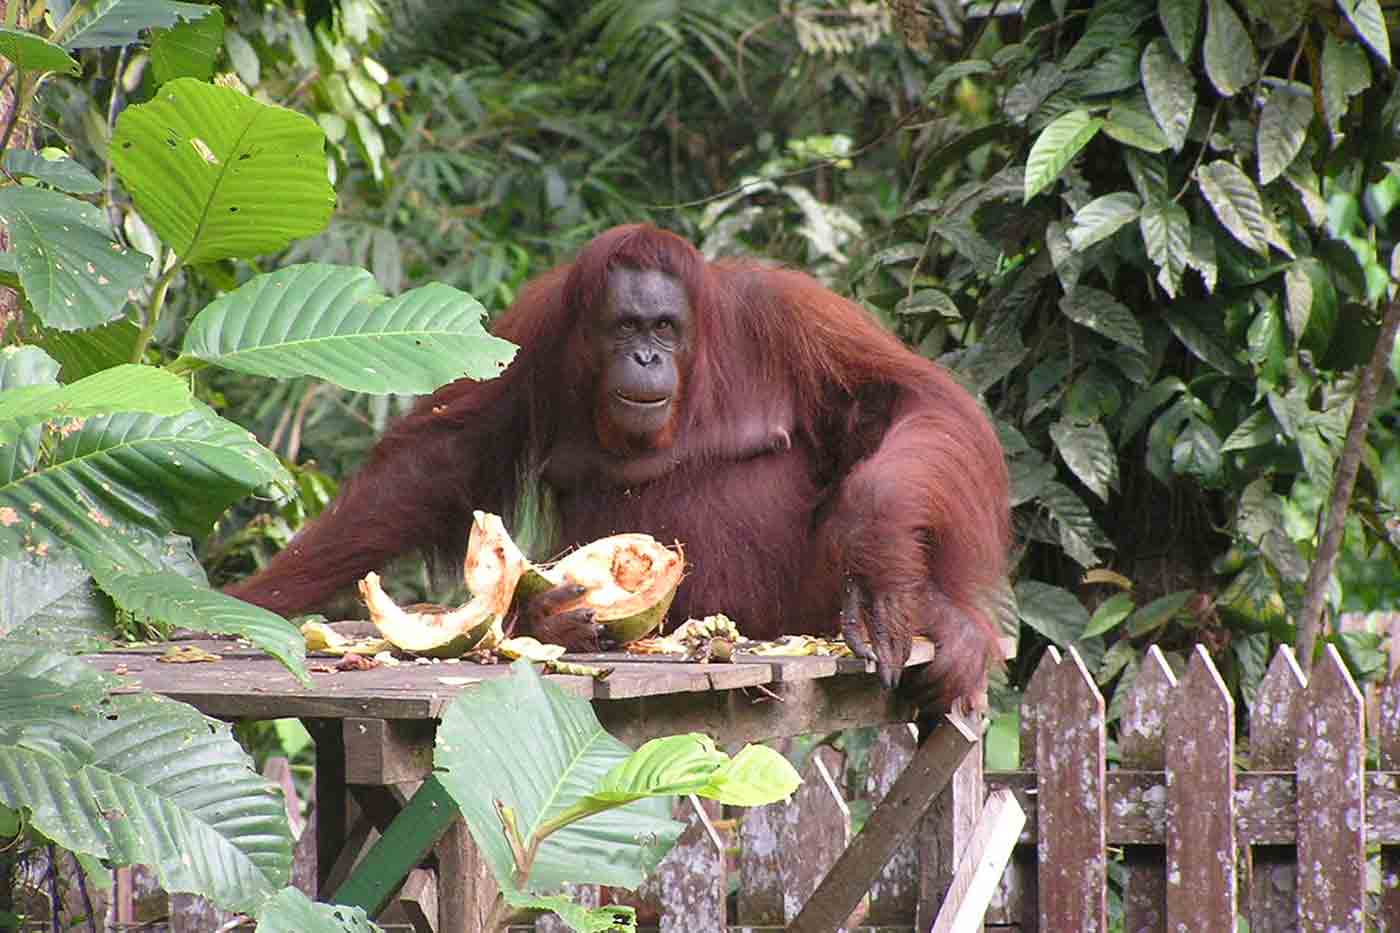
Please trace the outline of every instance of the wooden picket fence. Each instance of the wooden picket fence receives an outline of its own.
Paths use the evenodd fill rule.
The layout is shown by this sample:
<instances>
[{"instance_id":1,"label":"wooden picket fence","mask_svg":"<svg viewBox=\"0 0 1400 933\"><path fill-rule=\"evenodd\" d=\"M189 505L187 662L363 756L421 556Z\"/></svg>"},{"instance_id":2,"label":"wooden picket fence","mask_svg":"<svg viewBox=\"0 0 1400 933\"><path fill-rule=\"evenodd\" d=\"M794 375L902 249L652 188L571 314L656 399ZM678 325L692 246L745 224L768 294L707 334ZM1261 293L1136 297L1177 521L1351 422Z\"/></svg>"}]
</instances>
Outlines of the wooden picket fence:
<instances>
[{"instance_id":1,"label":"wooden picket fence","mask_svg":"<svg viewBox=\"0 0 1400 933\"><path fill-rule=\"evenodd\" d=\"M1179 681L1157 649L1150 650L1123 702L1116 761L1110 768L1106 745L1104 700L1078 654L1049 651L1027 688L1021 719L1021 771L985 772L974 750L844 928L851 931L931 930L939 906L957 884L959 859L979 830L988 796L1010 791L1027 814L1018 844L984 919L986 930L1106 932L1109 870L1121 881L1124 931L1233 931L1237 917L1248 919L1250 932L1400 930L1400 678L1363 697L1333 647L1328 648L1307 680L1287 648L1277 653L1249 711L1247 737L1237 744L1235 704L1205 650L1197 647ZM908 727L885 727L861 767L847 769L841 755L823 746L810 758L803 786L791 802L745 811L741 818L693 800L680 800L676 815L688 823L680 842L636 899L644 924L665 931L782 930L850 840L850 808L856 800L879 802L915 750ZM1378 768L1367 769L1367 731L1375 737ZM537 930L564 930L557 920L544 919ZM174 922L168 929L211 929ZM577 892L586 900L598 898L597 890Z\"/></svg>"}]
</instances>

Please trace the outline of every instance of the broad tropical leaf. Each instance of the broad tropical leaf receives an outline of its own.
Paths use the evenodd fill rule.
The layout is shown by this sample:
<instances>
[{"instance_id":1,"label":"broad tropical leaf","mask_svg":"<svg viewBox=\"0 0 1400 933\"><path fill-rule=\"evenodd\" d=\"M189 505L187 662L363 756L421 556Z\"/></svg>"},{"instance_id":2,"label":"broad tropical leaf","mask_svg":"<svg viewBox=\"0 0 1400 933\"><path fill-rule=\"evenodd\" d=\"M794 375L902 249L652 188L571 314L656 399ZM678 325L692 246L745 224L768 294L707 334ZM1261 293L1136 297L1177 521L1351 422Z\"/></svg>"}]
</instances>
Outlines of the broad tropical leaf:
<instances>
[{"instance_id":1,"label":"broad tropical leaf","mask_svg":"<svg viewBox=\"0 0 1400 933\"><path fill-rule=\"evenodd\" d=\"M1110 236L1119 229L1137 218L1141 205L1141 200L1136 194L1129 192L1114 192L1094 199L1075 212L1068 235L1071 246L1075 251L1080 251Z\"/></svg>"},{"instance_id":2,"label":"broad tropical leaf","mask_svg":"<svg viewBox=\"0 0 1400 933\"><path fill-rule=\"evenodd\" d=\"M500 374L515 352L512 344L487 334L480 322L485 310L472 296L443 284L433 283L385 300L372 275L361 269L315 264L293 266L262 275L211 303L195 320L186 336L183 353L244 373L274 377L316 376L355 391L379 393L427 393L463 375L482 380Z\"/></svg>"},{"instance_id":3,"label":"broad tropical leaf","mask_svg":"<svg viewBox=\"0 0 1400 933\"><path fill-rule=\"evenodd\" d=\"M45 325L70 331L96 326L119 316L128 299L128 294L145 276L148 258L112 240L104 214L95 206L51 190L17 185L0 189L0 222L9 228L24 294Z\"/></svg>"},{"instance_id":4,"label":"broad tropical leaf","mask_svg":"<svg viewBox=\"0 0 1400 933\"><path fill-rule=\"evenodd\" d=\"M33 33L24 30L0 26L0 55L18 67L32 72L57 72L74 76L81 74L81 65L61 47Z\"/></svg>"},{"instance_id":5,"label":"broad tropical leaf","mask_svg":"<svg viewBox=\"0 0 1400 933\"><path fill-rule=\"evenodd\" d=\"M34 828L69 850L119 865L144 864L154 867L165 890L199 892L226 909L251 912L287 881L291 865L291 840L281 794L253 771L249 757L232 738L230 726L207 719L189 706L150 694L109 695L90 682L80 686L29 672L42 657L0 646L0 804L26 812Z\"/></svg>"},{"instance_id":6,"label":"broad tropical leaf","mask_svg":"<svg viewBox=\"0 0 1400 933\"><path fill-rule=\"evenodd\" d=\"M714 740L700 732L652 739L604 776L596 790L585 797L584 802L614 805L657 795L683 796L693 794L733 805L753 806L775 802L790 796L801 783L801 778L786 759L770 748L760 745L746 745L733 759L715 747Z\"/></svg>"},{"instance_id":7,"label":"broad tropical leaf","mask_svg":"<svg viewBox=\"0 0 1400 933\"><path fill-rule=\"evenodd\" d=\"M21 387L34 386L56 386L61 365L37 346L11 346L0 347L0 392ZM7 398L0 396L0 413L4 410Z\"/></svg>"},{"instance_id":8,"label":"broad tropical leaf","mask_svg":"<svg viewBox=\"0 0 1400 933\"><path fill-rule=\"evenodd\" d=\"M369 919L362 908L313 901L296 888L288 887L280 891L264 903L256 915L256 929L262 933L377 933L382 929Z\"/></svg>"},{"instance_id":9,"label":"broad tropical leaf","mask_svg":"<svg viewBox=\"0 0 1400 933\"><path fill-rule=\"evenodd\" d=\"M1102 120L1092 117L1086 110L1074 110L1062 115L1045 127L1032 146L1025 168L1023 201L1028 202L1057 178L1074 157L1094 136L1102 126Z\"/></svg>"},{"instance_id":10,"label":"broad tropical leaf","mask_svg":"<svg viewBox=\"0 0 1400 933\"><path fill-rule=\"evenodd\" d=\"M224 25L223 11L211 6L205 16L179 23L171 27L153 30L150 48L150 57L156 84L161 85L176 78L187 77L205 81L212 76L215 61L223 47Z\"/></svg>"},{"instance_id":11,"label":"broad tropical leaf","mask_svg":"<svg viewBox=\"0 0 1400 933\"><path fill-rule=\"evenodd\" d=\"M1141 57L1141 77L1149 108L1172 149L1179 152L1185 143L1196 105L1196 91L1194 77L1165 40L1158 38L1148 44Z\"/></svg>"},{"instance_id":12,"label":"broad tropical leaf","mask_svg":"<svg viewBox=\"0 0 1400 933\"><path fill-rule=\"evenodd\" d=\"M246 258L280 250L294 240L321 231L334 208L334 193L327 178L322 132L312 119L285 108L263 104L239 91L182 77L166 83L151 102L126 108L118 120L111 147L112 162L135 201L142 217L187 264L230 258Z\"/></svg>"},{"instance_id":13,"label":"broad tropical leaf","mask_svg":"<svg viewBox=\"0 0 1400 933\"><path fill-rule=\"evenodd\" d=\"M45 421L55 425L91 415L123 411L135 411L172 416L190 410L196 403L183 380L165 371L135 364L123 364L66 385L36 385L22 386L0 397L0 443L5 443L29 426Z\"/></svg>"},{"instance_id":14,"label":"broad tropical leaf","mask_svg":"<svg viewBox=\"0 0 1400 933\"><path fill-rule=\"evenodd\" d=\"M517 661L511 677L482 683L474 690L460 694L443 715L434 759L444 786L461 807L473 837L503 889L512 887L515 864L495 808L498 801L512 810L522 839L593 791L612 768L628 758L632 751L602 729L589 703L541 679L525 661ZM670 802L667 798L649 798L578 821L549 836L540 848L528 884L529 890L550 891L567 881L636 887L675 842L681 826L669 818Z\"/></svg>"},{"instance_id":15,"label":"broad tropical leaf","mask_svg":"<svg viewBox=\"0 0 1400 933\"><path fill-rule=\"evenodd\" d=\"M174 627L184 627L208 633L237 635L245 638L280 662L306 687L312 686L304 665L305 645L301 632L280 616L209 588L172 571L154 570L141 566L127 570L100 559L89 559L88 565L98 584L123 609Z\"/></svg>"},{"instance_id":16,"label":"broad tropical leaf","mask_svg":"<svg viewBox=\"0 0 1400 933\"><path fill-rule=\"evenodd\" d=\"M1301 149L1306 139L1308 127L1313 117L1313 88L1299 82L1283 81L1269 81L1270 92L1261 110L1257 132L1258 170L1260 183L1265 185L1282 175Z\"/></svg>"},{"instance_id":17,"label":"broad tropical leaf","mask_svg":"<svg viewBox=\"0 0 1400 933\"><path fill-rule=\"evenodd\" d=\"M0 602L0 640L14 638L29 647L72 653L99 650L117 639L111 602L95 589L89 573L73 555L64 553L38 558L27 555L17 559L0 558L0 591L6 594Z\"/></svg>"},{"instance_id":18,"label":"broad tropical leaf","mask_svg":"<svg viewBox=\"0 0 1400 933\"><path fill-rule=\"evenodd\" d=\"M54 150L33 151L21 149L12 149L5 152L4 159L5 170L12 175L33 178L47 185L72 194L94 194L102 190L102 182L80 163Z\"/></svg>"},{"instance_id":19,"label":"broad tropical leaf","mask_svg":"<svg viewBox=\"0 0 1400 933\"><path fill-rule=\"evenodd\" d=\"M89 11L61 39L67 49L80 49L127 45L135 42L144 30L160 27L171 27L181 20L196 20L206 15L212 8L205 5L164 0L96 0Z\"/></svg>"},{"instance_id":20,"label":"broad tropical leaf","mask_svg":"<svg viewBox=\"0 0 1400 933\"><path fill-rule=\"evenodd\" d=\"M1037 581L1027 580L1017 584L1015 592L1022 622L1063 648L1079 640L1089 624L1089 614L1075 596L1062 588Z\"/></svg>"},{"instance_id":21,"label":"broad tropical leaf","mask_svg":"<svg viewBox=\"0 0 1400 933\"><path fill-rule=\"evenodd\" d=\"M1079 479L1103 501L1108 501L1110 489L1117 483L1118 467L1112 443L1101 423L1078 425L1062 420L1050 426L1050 435L1061 457Z\"/></svg>"},{"instance_id":22,"label":"broad tropical leaf","mask_svg":"<svg viewBox=\"0 0 1400 933\"><path fill-rule=\"evenodd\" d=\"M140 548L155 545L171 530L201 538L225 508L250 490L272 483L289 484L284 468L248 432L200 406L174 417L127 412L78 419L54 428L55 442L32 469L0 464L0 556L14 557L24 552L40 555L65 544L122 562L141 560Z\"/></svg>"},{"instance_id":23,"label":"broad tropical leaf","mask_svg":"<svg viewBox=\"0 0 1400 933\"><path fill-rule=\"evenodd\" d=\"M53 329L42 329L35 335L34 344L41 347L61 364L64 377L71 382L130 361L133 349L139 343L140 327L128 318L122 318L102 326L78 332L71 332Z\"/></svg>"},{"instance_id":24,"label":"broad tropical leaf","mask_svg":"<svg viewBox=\"0 0 1400 933\"><path fill-rule=\"evenodd\" d=\"M1216 89L1223 97L1231 97L1256 79L1258 72L1258 56L1252 40L1242 21L1228 0L1207 0L1207 21L1203 51L1206 74Z\"/></svg>"}]
</instances>

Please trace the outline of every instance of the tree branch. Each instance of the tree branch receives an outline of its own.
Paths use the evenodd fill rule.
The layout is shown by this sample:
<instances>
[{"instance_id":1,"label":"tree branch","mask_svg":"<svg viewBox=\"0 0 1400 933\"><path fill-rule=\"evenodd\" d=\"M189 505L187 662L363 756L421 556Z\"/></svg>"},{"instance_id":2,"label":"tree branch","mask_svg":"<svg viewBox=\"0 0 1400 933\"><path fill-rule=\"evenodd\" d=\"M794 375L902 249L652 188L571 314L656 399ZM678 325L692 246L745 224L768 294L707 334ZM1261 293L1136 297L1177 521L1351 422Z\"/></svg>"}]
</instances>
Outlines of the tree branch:
<instances>
[{"instance_id":1,"label":"tree branch","mask_svg":"<svg viewBox=\"0 0 1400 933\"><path fill-rule=\"evenodd\" d=\"M1322 623L1323 606L1327 585L1333 574L1369 425L1380 389L1388 376L1389 359L1400 327L1400 299L1393 299L1388 304L1372 357L1362 373L1343 449L1337 465L1326 521L1306 584L1304 602L1298 626L1297 658L1304 672L1309 672Z\"/></svg>"}]
</instances>

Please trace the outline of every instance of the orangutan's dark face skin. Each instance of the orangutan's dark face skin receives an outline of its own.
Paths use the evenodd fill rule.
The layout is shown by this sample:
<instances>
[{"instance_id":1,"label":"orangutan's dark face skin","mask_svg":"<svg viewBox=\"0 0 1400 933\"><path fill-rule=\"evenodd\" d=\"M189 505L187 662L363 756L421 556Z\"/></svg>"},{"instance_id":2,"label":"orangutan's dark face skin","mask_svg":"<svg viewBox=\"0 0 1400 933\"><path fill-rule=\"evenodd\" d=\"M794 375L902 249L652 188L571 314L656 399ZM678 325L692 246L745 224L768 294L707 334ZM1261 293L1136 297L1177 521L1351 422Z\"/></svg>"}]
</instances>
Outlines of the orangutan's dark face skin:
<instances>
[{"instance_id":1,"label":"orangutan's dark face skin","mask_svg":"<svg viewBox=\"0 0 1400 933\"><path fill-rule=\"evenodd\" d=\"M618 432L633 440L649 441L658 438L673 419L681 390L681 374L688 362L691 347L692 315L689 301L680 282L659 270L618 267L609 276L606 300L597 313L596 327L592 335L596 357L601 362L599 401L605 408L605 418Z\"/></svg>"}]
</instances>

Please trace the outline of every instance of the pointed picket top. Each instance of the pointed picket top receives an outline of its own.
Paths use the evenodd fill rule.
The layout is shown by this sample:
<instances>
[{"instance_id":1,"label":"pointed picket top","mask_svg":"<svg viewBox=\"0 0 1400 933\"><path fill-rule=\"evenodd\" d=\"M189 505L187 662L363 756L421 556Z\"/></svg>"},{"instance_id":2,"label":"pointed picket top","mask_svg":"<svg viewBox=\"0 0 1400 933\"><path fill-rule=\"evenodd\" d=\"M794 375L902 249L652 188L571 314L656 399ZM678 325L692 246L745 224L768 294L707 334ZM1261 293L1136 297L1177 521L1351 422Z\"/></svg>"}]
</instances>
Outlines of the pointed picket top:
<instances>
[{"instance_id":1,"label":"pointed picket top","mask_svg":"<svg viewBox=\"0 0 1400 933\"><path fill-rule=\"evenodd\" d=\"M1298 704L1306 688L1306 679L1291 648L1285 645L1279 647L1259 687L1250 714L1250 767L1255 770L1291 770L1296 757Z\"/></svg>"},{"instance_id":2,"label":"pointed picket top","mask_svg":"<svg viewBox=\"0 0 1400 933\"><path fill-rule=\"evenodd\" d=\"M1071 647L1066 658L1054 669L1048 683L1037 732L1039 894L1039 928L1043 930L1073 930L1095 933L1106 929L1105 747L1105 707L1103 698L1077 651Z\"/></svg>"},{"instance_id":3,"label":"pointed picket top","mask_svg":"<svg viewBox=\"0 0 1400 933\"><path fill-rule=\"evenodd\" d=\"M1061 656L1055 645L1050 645L1046 649L1039 664L1029 680L1023 692L1019 725L1020 764L1021 770L1034 770L1036 766L1036 746L1037 726L1040 720L1040 711L1048 694L1049 685L1061 663Z\"/></svg>"},{"instance_id":4,"label":"pointed picket top","mask_svg":"<svg viewBox=\"0 0 1400 933\"><path fill-rule=\"evenodd\" d=\"M1153 645L1148 650L1135 680L1125 698L1120 728L1120 749L1123 767L1149 769L1161 767L1170 698L1177 685L1177 680L1159 646Z\"/></svg>"},{"instance_id":5,"label":"pointed picket top","mask_svg":"<svg viewBox=\"0 0 1400 933\"><path fill-rule=\"evenodd\" d=\"M1364 700L1334 644L1328 644L1313 669L1299 713L1297 775L1298 809L1298 913L1300 929L1325 929L1334 924L1347 929L1362 929L1366 890L1364 779Z\"/></svg>"},{"instance_id":6,"label":"pointed picket top","mask_svg":"<svg viewBox=\"0 0 1400 933\"><path fill-rule=\"evenodd\" d=\"M1236 848L1234 798L1234 701L1203 645L1197 645L1172 702L1164 751L1167 786L1167 929L1217 930L1222 919L1236 917Z\"/></svg>"}]
</instances>

